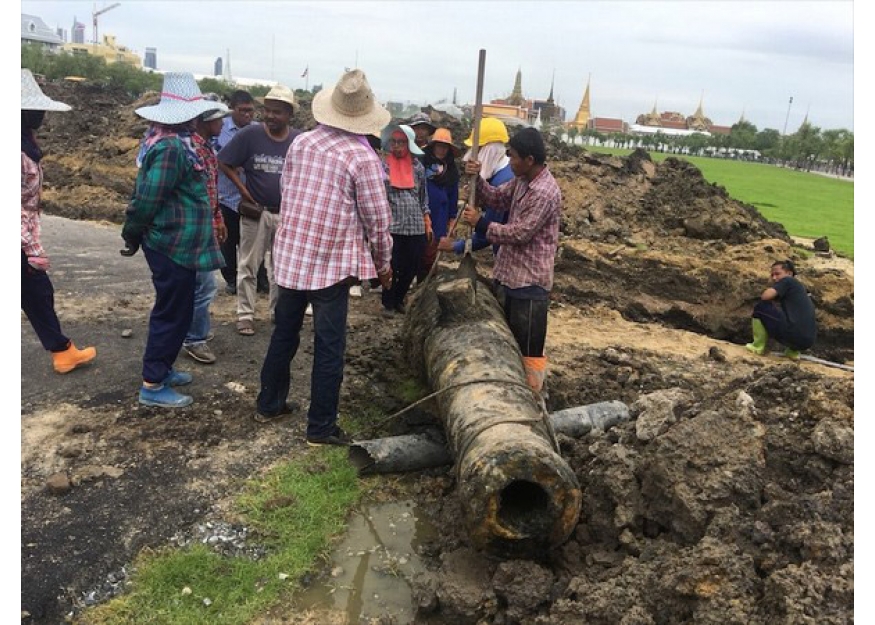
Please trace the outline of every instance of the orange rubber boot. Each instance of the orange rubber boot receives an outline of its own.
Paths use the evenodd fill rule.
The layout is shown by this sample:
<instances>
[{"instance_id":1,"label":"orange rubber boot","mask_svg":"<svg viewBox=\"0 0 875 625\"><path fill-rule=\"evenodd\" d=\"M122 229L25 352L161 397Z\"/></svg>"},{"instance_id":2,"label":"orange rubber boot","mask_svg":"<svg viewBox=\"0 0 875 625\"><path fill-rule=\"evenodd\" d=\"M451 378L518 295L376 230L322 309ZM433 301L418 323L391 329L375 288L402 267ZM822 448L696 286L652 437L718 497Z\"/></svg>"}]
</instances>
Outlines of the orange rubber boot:
<instances>
[{"instance_id":1,"label":"orange rubber boot","mask_svg":"<svg viewBox=\"0 0 875 625\"><path fill-rule=\"evenodd\" d=\"M96 350L93 346L80 350L71 341L68 348L62 352L52 352L52 358L55 371L62 374L67 373L79 366L88 363L96 357Z\"/></svg>"},{"instance_id":2,"label":"orange rubber boot","mask_svg":"<svg viewBox=\"0 0 875 625\"><path fill-rule=\"evenodd\" d=\"M528 384L533 391L540 393L542 390L546 374L547 362L547 357L523 357L523 362L525 369Z\"/></svg>"}]
</instances>

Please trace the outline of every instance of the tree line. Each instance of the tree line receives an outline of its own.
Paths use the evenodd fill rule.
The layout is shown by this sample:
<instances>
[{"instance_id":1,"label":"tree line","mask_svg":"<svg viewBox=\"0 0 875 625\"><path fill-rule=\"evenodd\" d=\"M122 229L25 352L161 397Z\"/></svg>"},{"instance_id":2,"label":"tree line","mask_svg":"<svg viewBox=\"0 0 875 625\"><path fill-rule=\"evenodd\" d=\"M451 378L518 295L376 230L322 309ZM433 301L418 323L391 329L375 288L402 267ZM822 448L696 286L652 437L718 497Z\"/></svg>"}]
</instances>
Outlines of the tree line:
<instances>
[{"instance_id":1,"label":"tree line","mask_svg":"<svg viewBox=\"0 0 875 625\"><path fill-rule=\"evenodd\" d=\"M699 156L754 160L787 166L806 171L815 170L845 176L852 176L854 168L854 133L846 129L822 130L806 120L795 133L782 136L778 130L767 128L759 131L754 124L743 120L733 125L728 135L717 134L707 135L698 133L684 136L669 135L659 131L651 135L639 135L617 132L605 134L592 129L580 131L574 127L568 128L554 126L551 130L561 138L575 145L580 144L627 148L640 147L652 151Z\"/></svg>"}]
</instances>

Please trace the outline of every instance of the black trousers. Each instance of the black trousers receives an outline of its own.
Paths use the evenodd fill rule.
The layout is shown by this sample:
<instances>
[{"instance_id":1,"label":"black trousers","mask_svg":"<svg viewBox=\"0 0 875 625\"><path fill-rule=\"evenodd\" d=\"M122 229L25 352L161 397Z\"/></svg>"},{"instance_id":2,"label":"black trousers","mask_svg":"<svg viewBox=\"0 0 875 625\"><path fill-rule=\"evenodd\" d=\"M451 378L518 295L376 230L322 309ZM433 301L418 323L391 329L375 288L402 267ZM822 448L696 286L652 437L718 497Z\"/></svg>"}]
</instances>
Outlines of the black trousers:
<instances>
[{"instance_id":1,"label":"black trousers","mask_svg":"<svg viewBox=\"0 0 875 625\"><path fill-rule=\"evenodd\" d=\"M22 251L21 307L35 331L44 349L53 352L63 352L70 346L70 341L63 333L54 306L54 292L53 285L47 273L33 268L28 264L26 254Z\"/></svg>"},{"instance_id":2,"label":"black trousers","mask_svg":"<svg viewBox=\"0 0 875 625\"><path fill-rule=\"evenodd\" d=\"M504 312L506 321L516 340L524 357L543 357L546 339L549 299L529 299L512 297L502 285L498 284L494 288L495 295Z\"/></svg>"},{"instance_id":3,"label":"black trousers","mask_svg":"<svg viewBox=\"0 0 875 625\"><path fill-rule=\"evenodd\" d=\"M223 217L227 230L227 239L221 244L220 249L225 261L225 265L221 270L222 275L227 284L236 287L237 267L237 250L240 240L240 218L239 213L224 205L220 205Z\"/></svg>"},{"instance_id":4,"label":"black trousers","mask_svg":"<svg viewBox=\"0 0 875 625\"><path fill-rule=\"evenodd\" d=\"M393 274L391 289L382 291L382 304L386 309L395 310L402 307L404 299L419 268L426 243L426 235L402 235L392 234L393 243L391 266Z\"/></svg>"}]
</instances>

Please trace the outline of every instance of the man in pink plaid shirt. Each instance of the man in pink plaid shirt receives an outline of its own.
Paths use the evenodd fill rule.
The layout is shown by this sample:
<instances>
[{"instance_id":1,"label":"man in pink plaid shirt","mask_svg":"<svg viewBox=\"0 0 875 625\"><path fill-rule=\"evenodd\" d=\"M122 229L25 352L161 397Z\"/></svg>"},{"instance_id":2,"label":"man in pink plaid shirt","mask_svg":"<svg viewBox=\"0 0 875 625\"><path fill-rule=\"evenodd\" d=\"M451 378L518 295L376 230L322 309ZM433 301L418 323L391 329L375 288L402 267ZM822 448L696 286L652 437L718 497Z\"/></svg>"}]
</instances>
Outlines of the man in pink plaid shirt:
<instances>
[{"instance_id":1,"label":"man in pink plaid shirt","mask_svg":"<svg viewBox=\"0 0 875 625\"><path fill-rule=\"evenodd\" d=\"M279 293L276 308L276 323L261 371L261 387L257 400L256 421L269 422L295 411L297 406L288 401L291 363L300 344L300 331L308 303L312 304L315 340L307 434L309 445L346 444L350 441L336 423L343 372L349 292L351 283L378 277L384 288L391 286L391 210L387 201L380 160L365 137L379 132L390 120L389 112L377 104L363 72L355 69L344 74L335 88L322 90L313 99L312 112L319 126L299 136L289 148L281 175L280 223L273 249L274 274Z\"/></svg>"}]
</instances>

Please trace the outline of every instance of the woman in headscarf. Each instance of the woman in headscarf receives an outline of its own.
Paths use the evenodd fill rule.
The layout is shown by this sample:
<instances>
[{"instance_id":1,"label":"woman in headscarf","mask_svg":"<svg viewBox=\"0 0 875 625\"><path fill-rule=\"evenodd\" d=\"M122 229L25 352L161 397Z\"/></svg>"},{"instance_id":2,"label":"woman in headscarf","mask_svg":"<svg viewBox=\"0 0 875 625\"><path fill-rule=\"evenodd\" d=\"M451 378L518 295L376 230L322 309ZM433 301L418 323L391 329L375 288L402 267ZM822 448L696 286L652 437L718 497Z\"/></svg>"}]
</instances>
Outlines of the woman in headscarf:
<instances>
[{"instance_id":1,"label":"woman in headscarf","mask_svg":"<svg viewBox=\"0 0 875 625\"><path fill-rule=\"evenodd\" d=\"M494 187L500 186L514 177L507 154L507 148L506 144L509 140L507 128L501 120L493 118L483 118L480 123L478 160L481 164L480 177ZM465 250L465 240L458 240L454 242L450 239L442 239L437 246L440 251L451 251L461 255ZM483 217L489 222L507 223L508 212L500 212L483 205ZM474 232L472 236L472 252L482 249L490 245L484 235ZM473 132L464 143L470 148L473 144ZM469 148L462 161L471 160L472 152ZM498 246L494 244L492 252L497 253Z\"/></svg>"},{"instance_id":2,"label":"woman in headscarf","mask_svg":"<svg viewBox=\"0 0 875 625\"><path fill-rule=\"evenodd\" d=\"M50 263L40 240L40 201L43 178L41 162L43 153L37 141L35 132L42 124L46 111L69 111L72 107L45 96L29 69L21 69L21 254L22 262L21 307L35 331L43 347L52 354L53 366L56 372L64 374L96 358L96 350L93 346L79 350L62 331L54 306L54 289L48 274Z\"/></svg>"},{"instance_id":3,"label":"woman in headscarf","mask_svg":"<svg viewBox=\"0 0 875 625\"><path fill-rule=\"evenodd\" d=\"M427 277L435 261L438 251L438 242L440 238L447 236L450 224L455 220L457 213L459 174L456 159L461 153L461 149L454 145L450 131L445 128L438 128L434 132L425 150L425 154L422 160L426 173L428 198L434 237L426 246L417 276L418 283L422 283Z\"/></svg>"},{"instance_id":4,"label":"woman in headscarf","mask_svg":"<svg viewBox=\"0 0 875 625\"><path fill-rule=\"evenodd\" d=\"M433 237L426 183L425 169L416 157L424 154L416 145L414 131L407 125L390 125L383 130L384 169L387 175L386 185L388 200L393 213L390 231L393 241L391 266L393 274L391 288L382 290L383 316L392 317L396 312L405 313L404 299L418 270L425 246Z\"/></svg>"},{"instance_id":5,"label":"woman in headscarf","mask_svg":"<svg viewBox=\"0 0 875 625\"><path fill-rule=\"evenodd\" d=\"M212 211L206 184L208 177L206 164L196 145L196 120L199 115L219 109L216 103L204 99L191 73L166 73L159 104L136 109L135 114L151 122L137 159L140 167L122 233L127 248L122 255L134 255L141 245L151 271L156 297L149 321L149 331L144 354L139 402L144 405L171 408L187 406L193 401L190 396L178 393L173 387L188 384L193 380L191 374L175 370L173 366L193 319L196 278L198 271L211 271L221 267L223 262L213 230Z\"/></svg>"}]
</instances>

